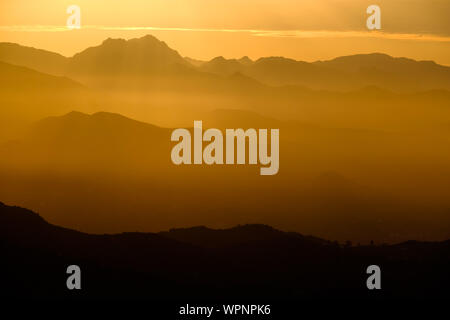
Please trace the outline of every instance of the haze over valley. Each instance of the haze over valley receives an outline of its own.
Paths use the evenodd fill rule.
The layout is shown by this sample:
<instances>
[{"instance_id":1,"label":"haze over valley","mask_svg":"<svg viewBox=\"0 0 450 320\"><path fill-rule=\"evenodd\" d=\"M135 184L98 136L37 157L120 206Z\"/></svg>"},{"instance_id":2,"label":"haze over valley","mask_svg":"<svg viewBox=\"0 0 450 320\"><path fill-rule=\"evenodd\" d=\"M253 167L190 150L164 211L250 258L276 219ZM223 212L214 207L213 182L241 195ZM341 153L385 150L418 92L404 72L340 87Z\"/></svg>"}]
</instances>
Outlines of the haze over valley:
<instances>
[{"instance_id":1,"label":"haze over valley","mask_svg":"<svg viewBox=\"0 0 450 320\"><path fill-rule=\"evenodd\" d=\"M230 59L218 57L206 62L183 57L165 43L149 35L131 40L108 39L71 57L10 43L0 43L0 200L6 204L19 205L38 212L50 223L91 233L105 233L131 231L157 232L174 228L202 225L217 228L228 228L239 224L258 223L267 224L285 231L294 231L333 240L361 242L396 242L410 239L423 240L442 240L450 237L450 68L430 61L417 61L378 53L340 57L328 61L306 62L279 57ZM259 176L259 165L225 166L175 166L170 159L171 147L170 134L174 128L192 128L193 120L202 120L204 128L280 128L280 170L276 176Z\"/></svg>"}]
</instances>

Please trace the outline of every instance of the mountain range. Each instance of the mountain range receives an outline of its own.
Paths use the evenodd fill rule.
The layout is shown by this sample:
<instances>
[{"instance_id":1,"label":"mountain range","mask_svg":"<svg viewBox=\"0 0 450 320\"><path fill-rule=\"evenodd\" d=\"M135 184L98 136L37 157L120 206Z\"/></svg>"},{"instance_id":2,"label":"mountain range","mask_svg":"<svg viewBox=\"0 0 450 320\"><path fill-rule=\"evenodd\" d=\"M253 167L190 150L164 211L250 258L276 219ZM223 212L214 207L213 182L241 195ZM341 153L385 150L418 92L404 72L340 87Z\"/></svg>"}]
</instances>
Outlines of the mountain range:
<instances>
[{"instance_id":1,"label":"mountain range","mask_svg":"<svg viewBox=\"0 0 450 320\"><path fill-rule=\"evenodd\" d=\"M390 121L377 125L374 120L389 112L394 124L392 128L407 124L415 127L416 119L401 121L415 114L421 123L431 117L436 121L444 120L442 113L450 102L450 68L427 61L416 61L404 58L395 58L379 53L342 57L331 60L310 63L279 57L267 57L253 61L246 57L235 59L215 58L208 62L192 62L151 35L136 40L108 39L98 46L89 48L69 58L54 53L9 43L0 43L0 80L3 84L0 103L9 107L0 109L1 118L12 128L50 116L61 115L74 110L89 113L103 111L118 113L134 118L166 127L188 125L196 115L203 115L205 111L232 109L249 111L275 119L314 123L322 126L343 127L357 127L367 129L383 129ZM13 135L0 130L0 141ZM341 117L336 117L336 110L340 110Z\"/></svg>"},{"instance_id":2,"label":"mountain range","mask_svg":"<svg viewBox=\"0 0 450 320\"><path fill-rule=\"evenodd\" d=\"M153 77L165 78L169 76L202 78L201 72L226 77L238 73L268 85L277 86L296 85L321 90L341 90L349 91L369 86L375 86L389 90L401 92L409 92L439 89L450 89L450 68L430 61L417 61L405 58L394 58L382 53L363 54L341 57L327 61L319 61L310 63L281 57L266 57L253 61L247 57L239 59L226 59L220 56L204 63L184 57L151 35L140 38L127 40L108 38L101 45L89 48L69 58L64 57L58 54L10 43L0 43L0 61L28 67L46 73L57 75L63 75L94 85L103 86L114 77L133 77L135 81L141 82ZM218 81L213 77L205 77L211 81Z\"/></svg>"}]
</instances>

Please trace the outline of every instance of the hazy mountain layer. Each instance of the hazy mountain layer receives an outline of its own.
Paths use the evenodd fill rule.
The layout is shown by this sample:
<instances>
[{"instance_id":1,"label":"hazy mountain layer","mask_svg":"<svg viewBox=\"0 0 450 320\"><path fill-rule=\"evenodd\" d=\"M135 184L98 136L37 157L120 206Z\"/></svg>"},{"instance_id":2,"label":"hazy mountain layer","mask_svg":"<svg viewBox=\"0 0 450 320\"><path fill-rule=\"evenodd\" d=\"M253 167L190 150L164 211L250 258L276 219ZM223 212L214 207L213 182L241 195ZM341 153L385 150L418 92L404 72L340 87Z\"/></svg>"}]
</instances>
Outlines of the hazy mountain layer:
<instances>
[{"instance_id":1,"label":"hazy mountain layer","mask_svg":"<svg viewBox=\"0 0 450 320\"><path fill-rule=\"evenodd\" d=\"M418 141L416 135L350 129L335 129L293 122L284 122L246 112L222 110L204 115L205 128L212 126L224 129L235 124L244 128L253 123L265 128L278 127L282 133L280 142L281 156L279 173L272 177L259 176L259 165L229 166L212 165L175 166L170 159L171 148L176 144L170 141L171 130L132 120L116 114L98 113L91 115L73 112L62 117L53 117L36 123L23 138L0 146L0 163L1 173L0 196L6 201L23 205L38 210L53 223L91 232L151 231L202 224L217 227L225 227L252 222L271 224L279 228L324 236L331 235L336 239L362 241L398 241L410 238L425 239L443 239L449 235L446 211L448 204L448 178L437 174L446 171L448 155L447 149L432 149L428 140ZM421 156L407 146L413 145L417 148L430 151Z\"/></svg>"},{"instance_id":2,"label":"hazy mountain layer","mask_svg":"<svg viewBox=\"0 0 450 320\"><path fill-rule=\"evenodd\" d=\"M289 85L297 85L322 90L341 90L348 91L362 88L366 86L376 86L394 91L407 92L441 89L450 89L450 68L430 61L417 61L405 58L394 58L381 53L355 55L337 58L329 61L319 61L310 63L279 57L267 57L252 61L248 57L227 60L220 56L208 62L204 62L182 57L174 50L152 36L148 35L142 38L129 40L117 39L107 39L101 45L89 48L69 58L50 52L8 43L0 43L0 61L29 67L46 73L69 76L86 84L104 88L115 88L131 81L134 86L140 87L151 78L159 78L164 82L173 77L185 84L199 77L198 72L227 76L240 73L267 84L276 86Z\"/></svg>"}]
</instances>

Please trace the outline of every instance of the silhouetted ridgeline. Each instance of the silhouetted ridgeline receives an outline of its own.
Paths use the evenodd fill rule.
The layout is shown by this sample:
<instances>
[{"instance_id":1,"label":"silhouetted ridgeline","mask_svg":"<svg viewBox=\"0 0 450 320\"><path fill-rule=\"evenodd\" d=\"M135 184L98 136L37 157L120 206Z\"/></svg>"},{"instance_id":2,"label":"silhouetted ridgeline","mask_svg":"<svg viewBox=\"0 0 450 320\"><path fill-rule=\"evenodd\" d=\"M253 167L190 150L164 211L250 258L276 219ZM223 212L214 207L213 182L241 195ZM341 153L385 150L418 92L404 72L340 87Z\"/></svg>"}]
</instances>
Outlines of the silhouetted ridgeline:
<instances>
[{"instance_id":1,"label":"silhouetted ridgeline","mask_svg":"<svg viewBox=\"0 0 450 320\"><path fill-rule=\"evenodd\" d=\"M0 203L0 243L2 254L0 271L3 276L1 295L11 297L54 298L114 298L191 299L219 299L226 300L243 298L262 299L330 298L409 297L421 298L434 297L449 297L450 242L406 242L398 245L378 246L344 247L331 242L294 233L281 232L264 225L247 225L225 230L213 230L203 227L173 230L157 234L129 233L110 235L91 235L51 225L31 211L17 207L11 207ZM66 289L66 267L72 264L80 265L82 272L82 291L70 291ZM382 290L375 292L366 289L366 267L372 264L380 265L382 272Z\"/></svg>"}]
</instances>

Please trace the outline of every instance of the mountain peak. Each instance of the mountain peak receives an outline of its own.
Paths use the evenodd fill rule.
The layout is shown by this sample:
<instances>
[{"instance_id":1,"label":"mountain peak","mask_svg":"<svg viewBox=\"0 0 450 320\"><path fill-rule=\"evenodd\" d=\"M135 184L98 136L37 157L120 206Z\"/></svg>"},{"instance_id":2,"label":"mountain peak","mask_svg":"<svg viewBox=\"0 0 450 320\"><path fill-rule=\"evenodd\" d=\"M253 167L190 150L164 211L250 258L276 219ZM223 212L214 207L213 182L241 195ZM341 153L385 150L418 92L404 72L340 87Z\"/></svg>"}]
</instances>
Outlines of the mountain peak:
<instances>
[{"instance_id":1,"label":"mountain peak","mask_svg":"<svg viewBox=\"0 0 450 320\"><path fill-rule=\"evenodd\" d=\"M151 41L162 42L164 41L161 41L154 36L150 34L148 34L140 38L135 38L136 41L136 39L138 40Z\"/></svg>"},{"instance_id":2,"label":"mountain peak","mask_svg":"<svg viewBox=\"0 0 450 320\"><path fill-rule=\"evenodd\" d=\"M253 63L253 59L252 61L248 56L244 56L237 61L244 65L249 65Z\"/></svg>"},{"instance_id":3,"label":"mountain peak","mask_svg":"<svg viewBox=\"0 0 450 320\"><path fill-rule=\"evenodd\" d=\"M146 36L127 40L123 39L115 39L109 38L104 41L99 46L91 47L75 55L70 63L69 74L81 75L86 74L101 76L108 74L122 74L149 75L152 71L165 70L171 66L178 65L187 66L190 64L180 56L178 52L167 46L167 44L150 35Z\"/></svg>"},{"instance_id":4,"label":"mountain peak","mask_svg":"<svg viewBox=\"0 0 450 320\"><path fill-rule=\"evenodd\" d=\"M53 119L59 118L70 119L76 120L85 119L86 119L90 117L88 114L82 112L76 111L72 111L60 117L49 117ZM43 120L45 120L44 118Z\"/></svg>"},{"instance_id":5,"label":"mountain peak","mask_svg":"<svg viewBox=\"0 0 450 320\"><path fill-rule=\"evenodd\" d=\"M270 57L264 57L260 58L255 62L258 63L264 63L283 64L290 64L301 63L301 61L297 61L293 59L280 56L272 56Z\"/></svg>"},{"instance_id":6,"label":"mountain peak","mask_svg":"<svg viewBox=\"0 0 450 320\"><path fill-rule=\"evenodd\" d=\"M97 112L92 114L88 114L76 111L73 111L61 116L54 116L45 118L36 123L34 127L33 135L37 136L41 133L46 132L53 132L55 138L60 138L62 133L72 134L71 130L76 132L77 128L82 127L86 130L91 131L96 134L103 130L105 128L109 128L114 124L114 129L113 134L118 134L119 131L126 129L135 130L139 130L143 129L148 132L159 131L164 131L163 129L154 125L129 118L120 114L108 112Z\"/></svg>"},{"instance_id":7,"label":"mountain peak","mask_svg":"<svg viewBox=\"0 0 450 320\"><path fill-rule=\"evenodd\" d=\"M102 42L102 45L110 45L121 44L125 44L127 41L125 39L119 38L110 38L110 37L106 39Z\"/></svg>"},{"instance_id":8,"label":"mountain peak","mask_svg":"<svg viewBox=\"0 0 450 320\"><path fill-rule=\"evenodd\" d=\"M128 40L121 38L108 38L102 42L99 46L95 46L87 49L75 55L75 57L89 50L99 49L103 49L120 48L124 50L129 50L138 49L144 51L151 49L160 49L169 51L172 53L178 53L174 50L168 47L166 43L157 39L157 38L151 35L147 35L140 38L133 38Z\"/></svg>"},{"instance_id":9,"label":"mountain peak","mask_svg":"<svg viewBox=\"0 0 450 320\"><path fill-rule=\"evenodd\" d=\"M164 44L165 46L165 42L161 41L152 35L148 34L144 36L139 38L132 38L127 40L122 38L113 38L109 37L102 42L102 44L108 45L109 44L126 44L135 42L150 43Z\"/></svg>"},{"instance_id":10,"label":"mountain peak","mask_svg":"<svg viewBox=\"0 0 450 320\"><path fill-rule=\"evenodd\" d=\"M224 62L229 61L223 57L223 56L218 56L214 58L209 62L213 63L211 62Z\"/></svg>"}]
</instances>

